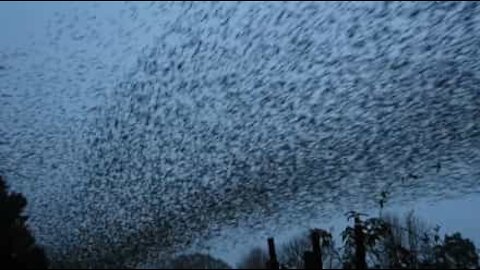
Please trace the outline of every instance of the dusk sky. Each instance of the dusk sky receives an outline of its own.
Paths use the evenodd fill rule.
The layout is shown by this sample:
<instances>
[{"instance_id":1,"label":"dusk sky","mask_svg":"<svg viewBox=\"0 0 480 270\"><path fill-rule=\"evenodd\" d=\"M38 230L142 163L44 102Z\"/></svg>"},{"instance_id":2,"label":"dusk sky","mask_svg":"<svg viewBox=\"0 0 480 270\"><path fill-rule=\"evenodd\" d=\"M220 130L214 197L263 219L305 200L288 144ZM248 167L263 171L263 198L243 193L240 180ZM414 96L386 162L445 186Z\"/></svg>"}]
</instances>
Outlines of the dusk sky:
<instances>
[{"instance_id":1,"label":"dusk sky","mask_svg":"<svg viewBox=\"0 0 480 270\"><path fill-rule=\"evenodd\" d=\"M0 171L14 190L24 193L28 201L29 222L37 238L52 254L70 252L100 238L107 243L123 243L132 235L159 235L137 245L141 253L130 261L137 266L155 264L156 254L187 250L210 253L233 265L251 248L272 235L283 241L309 227L337 228L345 225L345 213L354 209L376 215L378 195L387 188L391 195L386 208L403 213L412 210L432 223L441 225L443 232L460 231L480 245L479 216L476 208L480 203L480 49L480 9L466 2L450 3L300 2L187 3L128 2L0 2ZM168 237L158 234L163 225L176 228Z\"/></svg>"}]
</instances>

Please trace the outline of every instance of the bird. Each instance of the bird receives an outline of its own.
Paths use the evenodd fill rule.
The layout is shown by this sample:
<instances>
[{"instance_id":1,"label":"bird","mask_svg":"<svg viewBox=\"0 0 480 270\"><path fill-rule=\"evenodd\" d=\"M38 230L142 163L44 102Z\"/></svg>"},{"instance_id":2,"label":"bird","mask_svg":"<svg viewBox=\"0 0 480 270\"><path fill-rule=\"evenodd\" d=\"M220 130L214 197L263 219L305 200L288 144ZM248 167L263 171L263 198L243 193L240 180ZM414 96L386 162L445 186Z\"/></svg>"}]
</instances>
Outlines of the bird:
<instances>
[{"instance_id":1,"label":"bird","mask_svg":"<svg viewBox=\"0 0 480 270\"><path fill-rule=\"evenodd\" d=\"M441 162L440 161L438 162L437 163L435 167L436 168L436 172L439 173L441 169Z\"/></svg>"}]
</instances>

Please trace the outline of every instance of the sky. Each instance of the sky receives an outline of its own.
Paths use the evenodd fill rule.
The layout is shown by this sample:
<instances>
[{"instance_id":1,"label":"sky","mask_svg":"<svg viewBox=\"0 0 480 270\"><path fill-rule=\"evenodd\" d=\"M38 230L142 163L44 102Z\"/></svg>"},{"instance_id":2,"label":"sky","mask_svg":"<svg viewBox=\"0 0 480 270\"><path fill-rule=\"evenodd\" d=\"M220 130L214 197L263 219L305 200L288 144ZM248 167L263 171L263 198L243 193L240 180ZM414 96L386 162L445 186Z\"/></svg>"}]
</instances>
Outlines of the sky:
<instances>
[{"instance_id":1,"label":"sky","mask_svg":"<svg viewBox=\"0 0 480 270\"><path fill-rule=\"evenodd\" d=\"M412 210L417 217L432 227L440 226L440 234L451 234L455 232L459 232L465 237L470 238L477 246L480 242L480 238L477 225L479 221L478 215L476 215L476 207L480 202L480 197L477 195L471 195L460 198L450 199L446 199L434 202L427 200L413 202L406 204L393 203L385 208L385 213L396 214L400 216L406 215ZM244 232L240 229L229 232L234 235L242 235L236 241L236 245L232 242L226 242L221 239L210 239L212 248L209 251L233 265L237 265L252 247L258 247L267 248L267 243L264 235L259 235L252 231ZM334 231L334 238L337 243L341 242L340 233L342 229L351 224L347 220L345 216L339 215L330 219L315 219L301 226L295 225L288 227L279 229L282 233L276 239L277 243L282 244L295 237L302 234L310 228L321 228ZM378 215L378 209L365 209L363 212L373 217ZM233 249L237 252L228 252ZM249 235L247 239L243 235Z\"/></svg>"},{"instance_id":2,"label":"sky","mask_svg":"<svg viewBox=\"0 0 480 270\"><path fill-rule=\"evenodd\" d=\"M306 178L289 181L277 178L275 198L287 200L285 212L266 222L261 230L248 230L250 224L225 229L221 236L206 241L212 253L232 264L252 245L273 234L289 235L314 225L341 227L345 218L337 213L337 202L343 209L355 207L371 213L376 211L347 196L336 197L342 190L321 191L312 179L339 179L349 161L358 168L342 183L359 188L362 195L373 193L361 179L381 179L390 168L400 175L406 175L406 170L419 170L423 183L407 183L407 188L398 185L391 208L400 212L412 210L448 231L458 231L480 243L480 234L475 230L479 220L475 207L480 201L475 179L478 175L478 125L474 122L479 89L468 83L479 75L472 28L478 27L478 15L468 24L468 8L441 6L432 11L418 3L419 15L414 15L418 4L397 5L390 9L373 3L311 6L307 3L301 6L304 15L298 14L295 5L222 4L214 15L209 6L163 5L159 3L99 2L7 2L0 2L0 65L6 70L0 70L1 120L5 143L0 143L1 172L6 174L13 187L27 194L32 225L42 243L53 245L55 237L68 239L80 227L104 233L100 228L89 227L99 221L84 213L85 206L99 216L102 223L114 219L123 230L140 229L130 223L122 224L119 220L132 214L144 219L147 228L154 217L142 212L155 207L153 195L142 195L158 188L169 208L176 209L169 196L192 196L188 191L217 185L219 194L227 194L223 186L243 186L239 180L224 180L245 172L229 168L238 162L251 165L254 177L256 159L272 151L280 164L289 158L282 150L307 145L296 157L306 162L297 166L317 165L311 157L319 149L326 155L318 158L328 173L316 168ZM444 170L436 176L431 173L432 156L443 150L435 146L411 146L408 136L424 129L436 135L436 117L445 117L447 137L440 137L446 144ZM169 183L179 179L190 179L196 184L182 182L178 193L142 182L131 183L126 180L142 175L155 180L155 159L161 157L164 166L175 160L179 166L164 174ZM119 160L132 170L111 181L90 176L93 168L105 172ZM324 201L327 217L303 217L301 226L287 221L291 214L304 212ZM381 159L363 159L362 154L348 155L350 142L360 142ZM416 132L393 128L395 123L415 122ZM154 84L153 88L117 87L121 82ZM142 118L149 113L162 124L167 123L172 129L161 128ZM114 216L97 205L110 201L119 216ZM192 224L208 214L199 210L192 215ZM297 193L290 192L292 182L306 186ZM157 150L158 136L172 143ZM402 163L409 154L417 159L404 168ZM252 210L244 205L238 206L243 218ZM394 140L407 142L399 155ZM375 175L368 170L369 166L385 167ZM215 172L201 178L203 165ZM126 143L120 139L126 130L133 138ZM111 139L104 144L91 143L104 136ZM186 118L164 116L175 110ZM338 143L326 148L333 133ZM288 174L288 169L278 165L279 175ZM197 92L188 92L182 82L193 89L198 84ZM417 90L424 80L429 91ZM444 84L440 79L447 73L452 74ZM106 119L113 115L121 127ZM356 135L358 130L368 134L367 138ZM342 163L335 163L336 157L343 154ZM375 20L366 12L370 9L376 14ZM130 160L144 164L140 170ZM126 154L116 150L133 148ZM105 185L112 188L104 197ZM424 117L418 120L411 110ZM427 196L431 188L437 196ZM431 85L440 85L437 92ZM350 147L359 153L363 149ZM59 224L54 220L69 220ZM323 142L314 143L319 136ZM395 113L405 109L405 114Z\"/></svg>"}]
</instances>

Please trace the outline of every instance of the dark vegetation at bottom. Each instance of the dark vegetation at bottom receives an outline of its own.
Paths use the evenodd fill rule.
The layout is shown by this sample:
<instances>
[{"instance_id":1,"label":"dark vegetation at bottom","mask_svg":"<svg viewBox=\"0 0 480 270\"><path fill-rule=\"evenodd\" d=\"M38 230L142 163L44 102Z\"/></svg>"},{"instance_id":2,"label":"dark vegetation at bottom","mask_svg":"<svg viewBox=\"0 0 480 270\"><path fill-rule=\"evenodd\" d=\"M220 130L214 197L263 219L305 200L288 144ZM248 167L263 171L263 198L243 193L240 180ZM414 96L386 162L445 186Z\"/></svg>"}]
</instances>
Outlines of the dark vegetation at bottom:
<instances>
[{"instance_id":1,"label":"dark vegetation at bottom","mask_svg":"<svg viewBox=\"0 0 480 270\"><path fill-rule=\"evenodd\" d=\"M406 227L401 224L399 218L395 216L378 217L362 220L357 213L351 213L353 217L353 226L348 226L342 233L342 246L337 246L332 239L331 233L321 229L312 229L309 234L297 238L280 246L278 256L272 238L268 239L269 253L260 248L253 249L243 260L237 268L246 269L368 269L480 269L478 253L474 244L468 239L463 238L460 233L448 234L441 238L438 226L429 232L423 230L422 223L410 213L405 219Z\"/></svg>"},{"instance_id":2,"label":"dark vegetation at bottom","mask_svg":"<svg viewBox=\"0 0 480 270\"><path fill-rule=\"evenodd\" d=\"M354 223L346 227L341 233L342 243L337 246L331 232L321 229L312 229L307 234L299 236L282 245L277 249L273 238L267 239L268 250L260 248L252 249L236 268L245 269L321 269L325 268L352 269L380 268L395 269L480 269L478 252L473 242L465 238L459 232L441 237L439 233L439 227L432 227L410 213L404 217L381 214L386 200L385 193L382 193L382 198L379 203L380 209L378 217L367 217L359 212L349 212L346 217ZM67 266L54 258L48 259L42 248L37 245L26 224L27 218L23 213L27 201L21 194L9 191L5 182L0 176L0 267L31 269ZM232 268L226 263L203 254L181 255L165 261L159 265L151 265L155 268L184 269L219 269Z\"/></svg>"},{"instance_id":3,"label":"dark vegetation at bottom","mask_svg":"<svg viewBox=\"0 0 480 270\"><path fill-rule=\"evenodd\" d=\"M439 226L433 227L417 217L411 212L402 217L395 215L382 213L386 199L386 193L382 193L382 198L379 203L380 209L378 217L370 217L354 211L347 213L347 217L353 224L346 227L341 233L341 242L338 246L334 241L331 232L321 229L312 229L309 233L300 236L280 246L278 256L275 247L273 238L268 239L268 254L265 249L257 248L244 257L238 268L247 269L368 269L480 269L479 260L479 252L472 241L464 237L458 232L441 236Z\"/></svg>"},{"instance_id":4,"label":"dark vegetation at bottom","mask_svg":"<svg viewBox=\"0 0 480 270\"><path fill-rule=\"evenodd\" d=\"M22 212L27 204L26 200L21 194L13 192L9 192L6 183L0 175L0 267L19 268L26 268L30 269L41 268L47 268L48 264L48 260L44 253L43 249L36 245L35 241L26 224L27 218Z\"/></svg>"}]
</instances>

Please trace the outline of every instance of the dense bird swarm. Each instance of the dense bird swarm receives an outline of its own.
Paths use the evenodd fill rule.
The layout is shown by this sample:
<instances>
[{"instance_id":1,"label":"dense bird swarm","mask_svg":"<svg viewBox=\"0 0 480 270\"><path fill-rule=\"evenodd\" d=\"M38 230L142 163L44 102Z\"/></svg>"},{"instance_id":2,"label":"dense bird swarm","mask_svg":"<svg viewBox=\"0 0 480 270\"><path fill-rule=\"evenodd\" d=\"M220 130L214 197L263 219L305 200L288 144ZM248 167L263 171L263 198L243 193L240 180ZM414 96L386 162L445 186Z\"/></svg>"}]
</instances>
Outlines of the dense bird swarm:
<instances>
[{"instance_id":1,"label":"dense bird swarm","mask_svg":"<svg viewBox=\"0 0 480 270\"><path fill-rule=\"evenodd\" d=\"M48 42L28 49L14 48L0 53L1 118L0 137L0 170L31 200L32 224L52 254L82 254L89 263L97 263L112 254L121 254L131 264L162 252L168 253L191 245L193 240L210 237L225 227L241 226L263 230L289 223L306 221L313 215L328 215L373 203L375 195L387 185L398 199L414 200L420 196L441 197L479 191L480 148L480 7L475 2L383 3L230 3L126 3L103 14L99 4L56 13L48 25Z\"/></svg>"}]
</instances>

